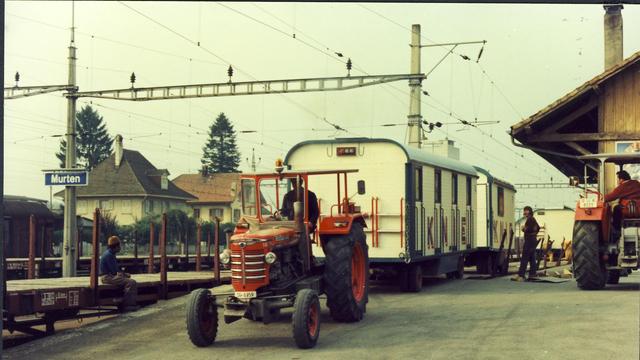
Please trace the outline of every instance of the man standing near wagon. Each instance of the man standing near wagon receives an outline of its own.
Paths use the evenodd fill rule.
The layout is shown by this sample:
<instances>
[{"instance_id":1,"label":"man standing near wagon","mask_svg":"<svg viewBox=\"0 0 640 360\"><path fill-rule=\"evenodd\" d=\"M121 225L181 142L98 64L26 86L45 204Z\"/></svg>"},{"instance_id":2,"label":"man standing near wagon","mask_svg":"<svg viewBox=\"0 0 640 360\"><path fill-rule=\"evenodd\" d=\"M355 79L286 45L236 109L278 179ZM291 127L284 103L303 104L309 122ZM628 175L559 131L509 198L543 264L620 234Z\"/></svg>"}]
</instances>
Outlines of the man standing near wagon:
<instances>
[{"instance_id":1,"label":"man standing near wagon","mask_svg":"<svg viewBox=\"0 0 640 360\"><path fill-rule=\"evenodd\" d=\"M129 277L131 275L119 270L117 262L116 255L120 250L120 239L116 236L112 236L108 238L108 249L100 256L100 278L103 284L122 286L124 287L123 301L120 307L125 312L138 310L137 301L136 303L137 291L137 282Z\"/></svg>"},{"instance_id":2,"label":"man standing near wagon","mask_svg":"<svg viewBox=\"0 0 640 360\"><path fill-rule=\"evenodd\" d=\"M536 277L537 271L536 257L535 254L537 246L537 235L540 229L538 224L533 215L533 209L529 206L524 206L524 216L526 219L524 224L521 228L524 234L524 244L518 274L512 277L511 280L516 281L525 281L525 273L528 263L529 265L529 278L530 280Z\"/></svg>"}]
</instances>

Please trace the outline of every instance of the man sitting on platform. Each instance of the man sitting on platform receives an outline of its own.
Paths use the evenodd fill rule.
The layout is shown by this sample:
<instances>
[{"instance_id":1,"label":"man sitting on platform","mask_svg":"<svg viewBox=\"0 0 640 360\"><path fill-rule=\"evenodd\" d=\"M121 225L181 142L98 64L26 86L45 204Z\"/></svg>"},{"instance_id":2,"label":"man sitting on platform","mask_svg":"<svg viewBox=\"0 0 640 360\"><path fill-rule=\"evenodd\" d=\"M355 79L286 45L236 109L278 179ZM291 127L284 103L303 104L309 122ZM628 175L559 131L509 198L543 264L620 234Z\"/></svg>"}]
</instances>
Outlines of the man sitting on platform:
<instances>
[{"instance_id":1,"label":"man sitting on platform","mask_svg":"<svg viewBox=\"0 0 640 360\"><path fill-rule=\"evenodd\" d=\"M120 239L116 236L111 236L108 240L108 247L107 249L100 258L100 277L103 284L122 286L124 287L124 291L123 300L120 307L124 312L133 311L140 309L136 302L137 294L137 285L136 281L130 278L130 274L120 271L119 270L116 255L120 250Z\"/></svg>"}]
</instances>

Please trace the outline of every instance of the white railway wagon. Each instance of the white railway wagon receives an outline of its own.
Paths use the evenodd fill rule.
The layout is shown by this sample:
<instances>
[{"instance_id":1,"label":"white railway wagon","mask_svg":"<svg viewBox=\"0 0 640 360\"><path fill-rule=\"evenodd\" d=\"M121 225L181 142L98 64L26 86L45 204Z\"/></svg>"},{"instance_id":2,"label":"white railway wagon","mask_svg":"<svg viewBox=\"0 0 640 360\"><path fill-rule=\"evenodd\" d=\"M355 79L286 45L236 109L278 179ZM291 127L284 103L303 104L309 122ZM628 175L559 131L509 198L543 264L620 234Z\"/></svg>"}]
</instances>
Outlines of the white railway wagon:
<instances>
[{"instance_id":1,"label":"white railway wagon","mask_svg":"<svg viewBox=\"0 0 640 360\"><path fill-rule=\"evenodd\" d=\"M490 273L502 265L504 260L503 256L511 244L512 252L515 245L514 236L515 230L515 199L516 189L512 184L492 176L490 172L479 167L475 167L479 176L477 184L477 222L478 226L477 233L476 251L467 258L467 265L476 265L478 273Z\"/></svg>"},{"instance_id":2,"label":"white railway wagon","mask_svg":"<svg viewBox=\"0 0 640 360\"><path fill-rule=\"evenodd\" d=\"M349 198L361 207L361 211L367 214L367 238L371 266L376 273L391 274L399 277L401 288L407 291L420 291L422 284L422 276L444 274L453 277L462 277L465 255L475 249L476 207L476 188L477 174L474 167L456 160L436 155L386 139L349 138L345 139L306 141L296 145L286 154L285 163L291 170L314 169L360 169L348 180ZM312 183L307 186L317 194L321 215L333 212L339 200L335 198L335 181L324 183ZM359 196L355 190L357 180L365 180L367 194ZM323 257L321 246L313 248L316 256Z\"/></svg>"}]
</instances>

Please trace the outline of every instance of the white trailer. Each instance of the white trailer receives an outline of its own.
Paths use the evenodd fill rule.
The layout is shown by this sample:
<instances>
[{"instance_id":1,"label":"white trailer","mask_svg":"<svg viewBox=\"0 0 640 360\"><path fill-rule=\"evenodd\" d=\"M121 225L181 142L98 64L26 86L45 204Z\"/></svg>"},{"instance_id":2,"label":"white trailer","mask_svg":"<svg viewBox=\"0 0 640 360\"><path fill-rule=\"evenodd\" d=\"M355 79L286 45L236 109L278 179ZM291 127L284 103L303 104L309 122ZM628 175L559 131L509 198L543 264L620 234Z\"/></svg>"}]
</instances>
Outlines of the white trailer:
<instances>
[{"instance_id":1,"label":"white trailer","mask_svg":"<svg viewBox=\"0 0 640 360\"><path fill-rule=\"evenodd\" d=\"M506 181L496 178L488 171L479 167L475 167L479 176L477 184L477 223L478 221L476 251L467 258L467 265L476 265L478 273L487 274L502 269L506 254L511 249L514 253L515 245L514 236L515 230L515 198L516 190L514 186Z\"/></svg>"},{"instance_id":2,"label":"white trailer","mask_svg":"<svg viewBox=\"0 0 640 360\"><path fill-rule=\"evenodd\" d=\"M464 269L464 256L476 248L476 182L478 176L474 167L456 160L436 155L416 148L408 147L389 139L346 138L344 139L306 141L296 145L286 154L285 163L291 170L348 168L359 169L358 173L349 179L347 197L361 207L361 211L367 214L367 238L371 268L378 274L398 276L402 290L419 291L422 285L422 276L445 274L451 277L461 277ZM321 216L335 212L343 197L335 198L335 182L308 184L308 188L317 194ZM366 195L358 195L356 191L357 180L365 180ZM314 256L323 257L321 246L315 246Z\"/></svg>"}]
</instances>

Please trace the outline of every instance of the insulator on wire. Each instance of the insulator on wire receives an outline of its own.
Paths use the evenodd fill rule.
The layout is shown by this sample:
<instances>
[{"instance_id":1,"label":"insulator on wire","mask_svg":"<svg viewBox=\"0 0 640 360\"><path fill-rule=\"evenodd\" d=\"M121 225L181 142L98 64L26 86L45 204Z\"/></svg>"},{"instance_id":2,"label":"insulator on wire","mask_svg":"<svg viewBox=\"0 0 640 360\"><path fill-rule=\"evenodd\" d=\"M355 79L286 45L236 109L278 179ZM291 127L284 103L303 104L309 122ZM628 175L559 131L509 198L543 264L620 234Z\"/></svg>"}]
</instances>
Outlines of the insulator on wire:
<instances>
[{"instance_id":1,"label":"insulator on wire","mask_svg":"<svg viewBox=\"0 0 640 360\"><path fill-rule=\"evenodd\" d=\"M231 65L230 65L227 71L228 76L229 78L229 82L231 82L231 79L233 75L234 70L233 69Z\"/></svg>"},{"instance_id":2,"label":"insulator on wire","mask_svg":"<svg viewBox=\"0 0 640 360\"><path fill-rule=\"evenodd\" d=\"M136 76L134 72L133 71L130 77L130 80L132 88L133 88L136 80Z\"/></svg>"},{"instance_id":3,"label":"insulator on wire","mask_svg":"<svg viewBox=\"0 0 640 360\"><path fill-rule=\"evenodd\" d=\"M476 63L478 63L483 53L484 48L486 41L484 41L482 46L478 54L476 61Z\"/></svg>"},{"instance_id":4,"label":"insulator on wire","mask_svg":"<svg viewBox=\"0 0 640 360\"><path fill-rule=\"evenodd\" d=\"M18 83L20 79L20 75L19 72L16 72L15 77L16 87L18 87Z\"/></svg>"},{"instance_id":5,"label":"insulator on wire","mask_svg":"<svg viewBox=\"0 0 640 360\"><path fill-rule=\"evenodd\" d=\"M350 76L350 72L352 68L352 62L350 58L348 58L348 60L346 64L346 67L348 71L348 76Z\"/></svg>"}]
</instances>

